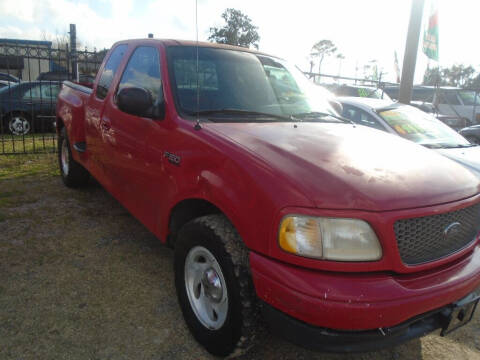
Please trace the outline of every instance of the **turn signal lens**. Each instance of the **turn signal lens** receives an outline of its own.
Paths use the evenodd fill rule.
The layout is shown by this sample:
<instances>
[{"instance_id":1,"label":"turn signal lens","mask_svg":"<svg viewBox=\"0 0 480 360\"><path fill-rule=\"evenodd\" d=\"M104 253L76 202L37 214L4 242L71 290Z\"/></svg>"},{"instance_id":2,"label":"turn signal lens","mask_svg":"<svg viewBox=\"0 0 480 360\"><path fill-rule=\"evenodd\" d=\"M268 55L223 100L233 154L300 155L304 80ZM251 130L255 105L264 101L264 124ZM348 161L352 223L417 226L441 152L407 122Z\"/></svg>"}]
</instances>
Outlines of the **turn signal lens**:
<instances>
[{"instance_id":1,"label":"turn signal lens","mask_svg":"<svg viewBox=\"0 0 480 360\"><path fill-rule=\"evenodd\" d=\"M289 217L284 219L280 228L280 245L283 250L302 256L322 258L322 250L321 235L319 225L315 219L316 218L304 217Z\"/></svg>"}]
</instances>

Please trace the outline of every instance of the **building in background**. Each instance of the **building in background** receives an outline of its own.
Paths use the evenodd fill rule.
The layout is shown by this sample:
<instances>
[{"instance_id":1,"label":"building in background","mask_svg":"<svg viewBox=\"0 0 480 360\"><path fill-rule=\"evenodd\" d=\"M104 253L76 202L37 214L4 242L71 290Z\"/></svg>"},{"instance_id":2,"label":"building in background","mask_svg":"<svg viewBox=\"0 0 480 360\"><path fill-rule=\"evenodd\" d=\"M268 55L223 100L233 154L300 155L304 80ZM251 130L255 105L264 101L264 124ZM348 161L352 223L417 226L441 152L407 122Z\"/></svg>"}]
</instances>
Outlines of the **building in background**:
<instances>
[{"instance_id":1,"label":"building in background","mask_svg":"<svg viewBox=\"0 0 480 360\"><path fill-rule=\"evenodd\" d=\"M52 41L25 40L21 39L6 39L4 38L0 40L0 72L9 73L19 78L24 81L31 81L36 80L39 74L46 72L52 71L54 60L51 55Z\"/></svg>"}]
</instances>

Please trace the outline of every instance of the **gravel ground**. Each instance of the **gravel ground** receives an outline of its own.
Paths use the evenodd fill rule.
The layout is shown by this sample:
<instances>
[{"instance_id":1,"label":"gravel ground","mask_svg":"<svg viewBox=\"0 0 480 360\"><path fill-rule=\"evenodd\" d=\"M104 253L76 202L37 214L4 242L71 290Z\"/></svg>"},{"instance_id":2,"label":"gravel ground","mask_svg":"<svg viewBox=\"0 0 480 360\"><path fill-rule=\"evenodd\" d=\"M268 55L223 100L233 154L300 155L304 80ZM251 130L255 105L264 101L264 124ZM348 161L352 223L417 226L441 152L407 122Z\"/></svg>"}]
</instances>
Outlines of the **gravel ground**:
<instances>
[{"instance_id":1,"label":"gravel ground","mask_svg":"<svg viewBox=\"0 0 480 360\"><path fill-rule=\"evenodd\" d=\"M71 190L64 187L58 176L54 157L49 155L0 157L0 359L214 359L193 340L185 325L176 298L173 280L173 252L162 245L114 199L95 183L82 190ZM290 344L264 331L261 336L259 345L241 359L445 359L480 359L480 311L471 323L444 339L436 333L390 350L364 354L340 355L311 352Z\"/></svg>"}]
</instances>

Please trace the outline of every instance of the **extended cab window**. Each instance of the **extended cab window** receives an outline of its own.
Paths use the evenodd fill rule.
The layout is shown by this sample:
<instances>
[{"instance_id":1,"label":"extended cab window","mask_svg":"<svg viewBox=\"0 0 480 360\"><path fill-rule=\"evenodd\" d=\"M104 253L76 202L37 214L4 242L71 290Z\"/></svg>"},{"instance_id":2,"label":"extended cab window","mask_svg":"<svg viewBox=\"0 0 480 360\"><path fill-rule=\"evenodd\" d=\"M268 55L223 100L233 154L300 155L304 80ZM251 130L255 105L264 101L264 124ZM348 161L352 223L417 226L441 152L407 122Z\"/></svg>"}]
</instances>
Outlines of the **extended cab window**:
<instances>
[{"instance_id":1,"label":"extended cab window","mask_svg":"<svg viewBox=\"0 0 480 360\"><path fill-rule=\"evenodd\" d=\"M157 49L153 47L141 46L136 49L129 60L121 79L117 90L117 94L122 88L129 87L139 87L148 90L152 96L154 105L158 105L163 100L161 76L160 71L159 54Z\"/></svg>"},{"instance_id":2,"label":"extended cab window","mask_svg":"<svg viewBox=\"0 0 480 360\"><path fill-rule=\"evenodd\" d=\"M127 44L121 44L116 47L112 52L107 62L106 63L101 76L98 82L96 93L96 96L100 99L104 99L107 94L116 72L127 49Z\"/></svg>"}]
</instances>

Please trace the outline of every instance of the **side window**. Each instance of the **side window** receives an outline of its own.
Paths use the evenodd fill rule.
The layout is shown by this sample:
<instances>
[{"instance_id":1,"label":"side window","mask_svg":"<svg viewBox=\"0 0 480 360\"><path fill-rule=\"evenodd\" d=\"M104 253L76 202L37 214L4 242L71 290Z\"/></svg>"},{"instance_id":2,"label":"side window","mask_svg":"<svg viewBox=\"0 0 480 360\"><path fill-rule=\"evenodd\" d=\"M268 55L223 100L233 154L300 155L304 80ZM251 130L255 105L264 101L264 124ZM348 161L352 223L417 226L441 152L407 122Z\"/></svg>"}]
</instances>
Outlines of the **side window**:
<instances>
[{"instance_id":1,"label":"side window","mask_svg":"<svg viewBox=\"0 0 480 360\"><path fill-rule=\"evenodd\" d=\"M412 92L412 100L417 101L429 102L433 102L434 94L434 90L428 89L416 89L414 88Z\"/></svg>"},{"instance_id":2,"label":"side window","mask_svg":"<svg viewBox=\"0 0 480 360\"><path fill-rule=\"evenodd\" d=\"M446 90L448 91L443 91L439 93L439 97L440 101L441 104L456 105L461 105L459 100L457 96L457 92L456 90L450 91Z\"/></svg>"},{"instance_id":3,"label":"side window","mask_svg":"<svg viewBox=\"0 0 480 360\"><path fill-rule=\"evenodd\" d=\"M117 70L120 63L127 49L127 44L121 44L114 49L106 63L100 78L98 82L96 93L97 98L101 99L105 98L108 92L109 88Z\"/></svg>"},{"instance_id":4,"label":"side window","mask_svg":"<svg viewBox=\"0 0 480 360\"><path fill-rule=\"evenodd\" d=\"M56 98L59 92L59 86L55 84L49 84L49 85L41 87L41 94L42 98Z\"/></svg>"},{"instance_id":5,"label":"side window","mask_svg":"<svg viewBox=\"0 0 480 360\"><path fill-rule=\"evenodd\" d=\"M358 124L385 131L385 127L378 121L372 116L366 112L362 110L352 106L344 104L343 109L342 116L347 118Z\"/></svg>"},{"instance_id":6,"label":"side window","mask_svg":"<svg viewBox=\"0 0 480 360\"><path fill-rule=\"evenodd\" d=\"M36 99L41 97L41 91L40 86L36 85L27 90L24 94L22 98L26 100L32 99Z\"/></svg>"},{"instance_id":7,"label":"side window","mask_svg":"<svg viewBox=\"0 0 480 360\"><path fill-rule=\"evenodd\" d=\"M157 49L153 47L141 46L134 51L133 56L131 56L120 81L117 93L123 88L128 87L140 87L148 90L151 94L155 105L159 104L163 99L162 86L160 71L159 53Z\"/></svg>"}]
</instances>

